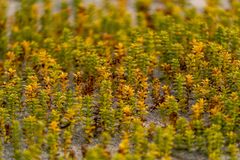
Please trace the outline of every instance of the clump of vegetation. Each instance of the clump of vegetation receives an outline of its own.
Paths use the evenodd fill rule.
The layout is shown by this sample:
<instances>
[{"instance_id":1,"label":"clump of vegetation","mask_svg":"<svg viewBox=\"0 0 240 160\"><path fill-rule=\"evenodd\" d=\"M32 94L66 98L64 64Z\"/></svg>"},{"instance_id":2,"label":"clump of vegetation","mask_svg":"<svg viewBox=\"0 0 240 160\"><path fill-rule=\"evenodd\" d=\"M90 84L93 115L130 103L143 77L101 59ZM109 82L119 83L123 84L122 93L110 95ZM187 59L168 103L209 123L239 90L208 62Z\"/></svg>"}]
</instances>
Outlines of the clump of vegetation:
<instances>
[{"instance_id":1,"label":"clump of vegetation","mask_svg":"<svg viewBox=\"0 0 240 160\"><path fill-rule=\"evenodd\" d=\"M204 9L201 13L186 0L180 0L172 1L162 0L157 4L151 0L135 0L135 13L128 11L128 0L117 0L115 4L108 0L103 0L100 7L93 4L87 5L80 0L73 0L71 4L64 0L59 1L59 8L54 7L52 0L22 0L18 9L12 17L7 16L8 1L0 0L0 133L0 159L34 160L43 159L51 159L122 160L135 159L156 160L154 159L170 160L181 150L198 153L212 160L220 159L224 156L232 160L239 160L240 128L240 45L240 2L236 0L229 0L230 7L226 9L217 1L207 1ZM160 6L153 10L152 5Z\"/></svg>"}]
</instances>

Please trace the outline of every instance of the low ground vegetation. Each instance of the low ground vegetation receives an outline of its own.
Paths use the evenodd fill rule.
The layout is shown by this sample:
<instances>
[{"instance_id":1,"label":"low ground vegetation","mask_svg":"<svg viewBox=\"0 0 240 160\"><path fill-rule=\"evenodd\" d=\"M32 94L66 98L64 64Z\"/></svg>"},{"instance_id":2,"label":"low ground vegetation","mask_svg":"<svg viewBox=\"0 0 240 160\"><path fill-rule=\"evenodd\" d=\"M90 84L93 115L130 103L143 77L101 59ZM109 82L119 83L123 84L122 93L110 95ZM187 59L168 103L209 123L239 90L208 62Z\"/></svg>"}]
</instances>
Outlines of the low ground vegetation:
<instances>
[{"instance_id":1,"label":"low ground vegetation","mask_svg":"<svg viewBox=\"0 0 240 160\"><path fill-rule=\"evenodd\" d=\"M127 0L118 0L116 5L107 0L103 0L101 7L92 4L85 6L81 0L73 0L72 5L62 0L58 12L53 12L51 0L41 0L42 14L37 0L22 0L19 8L13 17L6 17L7 0L0 0L0 52L1 56L0 69L0 159L32 160L47 159L53 160L57 159L116 160L153 160L157 159L166 160L177 159L177 152L184 151L188 153L182 158L186 160L191 153L196 153L211 160L226 159L235 160L239 159L240 125L240 6L239 0L230 0L230 9L224 9L217 0L208 0L203 12L199 13L196 9L184 0L177 0L173 1L161 0L161 6L156 10L151 10L152 0L136 0L134 18L127 8Z\"/></svg>"}]
</instances>

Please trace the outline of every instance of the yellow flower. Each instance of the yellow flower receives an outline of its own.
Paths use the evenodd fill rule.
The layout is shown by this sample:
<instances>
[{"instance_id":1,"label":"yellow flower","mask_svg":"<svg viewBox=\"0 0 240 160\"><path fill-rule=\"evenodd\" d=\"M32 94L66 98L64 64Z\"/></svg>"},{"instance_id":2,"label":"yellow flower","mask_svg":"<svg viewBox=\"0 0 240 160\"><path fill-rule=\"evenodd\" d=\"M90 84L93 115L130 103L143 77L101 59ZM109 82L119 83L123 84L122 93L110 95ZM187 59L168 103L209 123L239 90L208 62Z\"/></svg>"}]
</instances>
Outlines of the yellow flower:
<instances>
[{"instance_id":1,"label":"yellow flower","mask_svg":"<svg viewBox=\"0 0 240 160\"><path fill-rule=\"evenodd\" d=\"M108 79L110 76L111 75L108 70L105 66L102 66L97 68L99 75L100 75L104 78L102 79Z\"/></svg>"},{"instance_id":2,"label":"yellow flower","mask_svg":"<svg viewBox=\"0 0 240 160\"><path fill-rule=\"evenodd\" d=\"M9 68L6 74L9 76L12 76L16 74L16 70L11 68Z\"/></svg>"},{"instance_id":3,"label":"yellow flower","mask_svg":"<svg viewBox=\"0 0 240 160\"><path fill-rule=\"evenodd\" d=\"M129 146L129 141L127 133L124 133L122 140L119 145L119 152L123 154L126 154L128 152Z\"/></svg>"},{"instance_id":4,"label":"yellow flower","mask_svg":"<svg viewBox=\"0 0 240 160\"><path fill-rule=\"evenodd\" d=\"M43 78L45 79L44 80L46 84L51 84L52 81L50 77L48 76Z\"/></svg>"},{"instance_id":5,"label":"yellow flower","mask_svg":"<svg viewBox=\"0 0 240 160\"><path fill-rule=\"evenodd\" d=\"M128 85L124 85L123 88L123 94L124 92L125 96L130 97L134 96L134 90L132 89L133 88Z\"/></svg>"},{"instance_id":6,"label":"yellow flower","mask_svg":"<svg viewBox=\"0 0 240 160\"><path fill-rule=\"evenodd\" d=\"M143 90L139 90L141 91L138 91L138 97L139 99L143 99L147 98L147 91Z\"/></svg>"},{"instance_id":7,"label":"yellow flower","mask_svg":"<svg viewBox=\"0 0 240 160\"><path fill-rule=\"evenodd\" d=\"M163 85L162 88L164 92L164 94L169 95L170 93L170 89L168 85Z\"/></svg>"},{"instance_id":8,"label":"yellow flower","mask_svg":"<svg viewBox=\"0 0 240 160\"><path fill-rule=\"evenodd\" d=\"M123 109L123 113L126 115L130 115L131 114L131 110L130 106L125 106Z\"/></svg>"},{"instance_id":9,"label":"yellow flower","mask_svg":"<svg viewBox=\"0 0 240 160\"><path fill-rule=\"evenodd\" d=\"M63 80L67 79L68 73L61 72L60 77L60 79L64 79Z\"/></svg>"},{"instance_id":10,"label":"yellow flower","mask_svg":"<svg viewBox=\"0 0 240 160\"><path fill-rule=\"evenodd\" d=\"M213 106L215 107L211 109L210 112L212 115L215 115L221 111L221 108L218 104L217 106Z\"/></svg>"},{"instance_id":11,"label":"yellow flower","mask_svg":"<svg viewBox=\"0 0 240 160\"><path fill-rule=\"evenodd\" d=\"M119 49L123 48L124 47L122 43L118 43L115 47Z\"/></svg>"},{"instance_id":12,"label":"yellow flower","mask_svg":"<svg viewBox=\"0 0 240 160\"><path fill-rule=\"evenodd\" d=\"M232 92L231 94L231 98L233 101L237 101L239 98L239 97L237 92Z\"/></svg>"},{"instance_id":13,"label":"yellow flower","mask_svg":"<svg viewBox=\"0 0 240 160\"><path fill-rule=\"evenodd\" d=\"M30 46L30 43L28 41L24 41L21 43L24 49L24 50L28 50Z\"/></svg>"},{"instance_id":14,"label":"yellow flower","mask_svg":"<svg viewBox=\"0 0 240 160\"><path fill-rule=\"evenodd\" d=\"M6 58L12 61L15 59L15 54L12 52L7 52L6 56L8 57Z\"/></svg>"},{"instance_id":15,"label":"yellow flower","mask_svg":"<svg viewBox=\"0 0 240 160\"><path fill-rule=\"evenodd\" d=\"M59 123L56 121L52 121L50 125L51 126L49 126L52 131L56 132L60 131L59 126L58 127Z\"/></svg>"},{"instance_id":16,"label":"yellow flower","mask_svg":"<svg viewBox=\"0 0 240 160\"><path fill-rule=\"evenodd\" d=\"M187 86L192 86L193 82L193 76L188 74L188 75L185 76L186 80L186 82Z\"/></svg>"},{"instance_id":17,"label":"yellow flower","mask_svg":"<svg viewBox=\"0 0 240 160\"><path fill-rule=\"evenodd\" d=\"M34 82L30 84L25 87L25 91L28 96L35 97L37 95L38 83L36 82Z\"/></svg>"},{"instance_id":18,"label":"yellow flower","mask_svg":"<svg viewBox=\"0 0 240 160\"><path fill-rule=\"evenodd\" d=\"M219 68L215 67L212 69L212 74L216 76L220 75L221 74L221 70Z\"/></svg>"},{"instance_id":19,"label":"yellow flower","mask_svg":"<svg viewBox=\"0 0 240 160\"><path fill-rule=\"evenodd\" d=\"M138 37L137 40L137 42L143 43L144 39L143 37Z\"/></svg>"},{"instance_id":20,"label":"yellow flower","mask_svg":"<svg viewBox=\"0 0 240 160\"><path fill-rule=\"evenodd\" d=\"M198 119L200 116L204 111L204 99L200 98L202 99L199 99L197 103L194 105L192 107L193 114L194 118Z\"/></svg>"},{"instance_id":21,"label":"yellow flower","mask_svg":"<svg viewBox=\"0 0 240 160\"><path fill-rule=\"evenodd\" d=\"M201 53L203 51L204 45L202 42L198 42L194 39L192 43L193 45L192 52L195 53Z\"/></svg>"},{"instance_id":22,"label":"yellow flower","mask_svg":"<svg viewBox=\"0 0 240 160\"><path fill-rule=\"evenodd\" d=\"M144 101L145 100L139 100L138 102L138 106L139 110L145 113L146 113L147 107Z\"/></svg>"},{"instance_id":23,"label":"yellow flower","mask_svg":"<svg viewBox=\"0 0 240 160\"><path fill-rule=\"evenodd\" d=\"M122 43L118 43L115 47L116 49L115 56L120 57L124 56L125 53L123 44Z\"/></svg>"},{"instance_id":24,"label":"yellow flower","mask_svg":"<svg viewBox=\"0 0 240 160\"><path fill-rule=\"evenodd\" d=\"M119 66L116 70L116 71L119 76L123 76L124 75L124 71L125 71L123 66Z\"/></svg>"},{"instance_id":25,"label":"yellow flower","mask_svg":"<svg viewBox=\"0 0 240 160\"><path fill-rule=\"evenodd\" d=\"M209 82L209 78L208 80L207 78L202 81L203 86L208 86L210 81Z\"/></svg>"},{"instance_id":26,"label":"yellow flower","mask_svg":"<svg viewBox=\"0 0 240 160\"><path fill-rule=\"evenodd\" d=\"M27 93L31 93L33 91L33 87L31 85L27 85L25 89Z\"/></svg>"}]
</instances>

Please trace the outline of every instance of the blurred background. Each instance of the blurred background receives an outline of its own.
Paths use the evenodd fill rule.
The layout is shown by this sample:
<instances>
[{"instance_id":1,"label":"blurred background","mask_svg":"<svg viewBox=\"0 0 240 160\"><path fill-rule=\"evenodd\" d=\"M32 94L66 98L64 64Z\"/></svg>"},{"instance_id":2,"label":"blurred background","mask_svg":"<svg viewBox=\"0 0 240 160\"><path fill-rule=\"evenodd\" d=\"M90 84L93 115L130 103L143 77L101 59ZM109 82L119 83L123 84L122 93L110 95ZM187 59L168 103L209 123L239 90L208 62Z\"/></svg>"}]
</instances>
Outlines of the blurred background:
<instances>
[{"instance_id":1,"label":"blurred background","mask_svg":"<svg viewBox=\"0 0 240 160\"><path fill-rule=\"evenodd\" d=\"M13 15L19 6L19 1L21 0L7 0L9 1L8 12L8 16L9 16ZM199 11L201 12L205 5L206 4L205 0L189 0L189 3L196 7L198 10ZM87 5L92 3L93 4L97 5L101 5L101 2L104 0L83 0L84 4ZM134 9L134 4L136 0L128 0L128 8L130 12L134 12L135 8ZM153 2L152 8L153 10L160 7L161 5L159 1L161 0L153 0L154 4ZM55 9L56 11L59 6L60 2L63 1L63 0L52 0L53 4L54 3ZM228 1L229 0L221 0L223 6L227 8L229 6ZM108 0L109 2L116 3L117 0ZM71 4L73 0L64 0L65 1L69 2L69 4ZM39 6L41 9L41 4L39 1Z\"/></svg>"}]
</instances>

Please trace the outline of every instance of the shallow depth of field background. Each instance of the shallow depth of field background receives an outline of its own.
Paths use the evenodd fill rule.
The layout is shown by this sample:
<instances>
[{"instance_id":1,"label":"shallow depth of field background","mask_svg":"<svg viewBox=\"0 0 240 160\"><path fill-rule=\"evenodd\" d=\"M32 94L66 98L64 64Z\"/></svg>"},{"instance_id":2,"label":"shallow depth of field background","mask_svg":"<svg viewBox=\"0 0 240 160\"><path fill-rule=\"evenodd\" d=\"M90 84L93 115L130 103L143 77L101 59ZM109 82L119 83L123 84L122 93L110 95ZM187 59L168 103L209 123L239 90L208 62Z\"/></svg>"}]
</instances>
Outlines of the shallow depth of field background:
<instances>
[{"instance_id":1,"label":"shallow depth of field background","mask_svg":"<svg viewBox=\"0 0 240 160\"><path fill-rule=\"evenodd\" d=\"M19 2L16 0L9 0L10 4L8 12L8 16L13 15L13 14L19 5ZM189 0L190 3L197 7L200 12L205 5L205 0ZM100 5L101 1L102 0L83 0L86 4L93 3L99 5ZM136 0L128 0L129 2L129 11L134 12L134 1ZM151 7L154 9L154 8L158 8L159 6L158 0L152 0L155 1L155 5ZM228 0L222 0L222 2L223 6L228 7L229 5L227 1ZM57 6L57 3L58 5L60 0L52 0L56 5L54 6ZM70 2L68 3L71 3L71 0L66 0ZM109 0L113 2L116 0ZM41 4L40 5L41 7Z\"/></svg>"}]
</instances>

